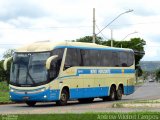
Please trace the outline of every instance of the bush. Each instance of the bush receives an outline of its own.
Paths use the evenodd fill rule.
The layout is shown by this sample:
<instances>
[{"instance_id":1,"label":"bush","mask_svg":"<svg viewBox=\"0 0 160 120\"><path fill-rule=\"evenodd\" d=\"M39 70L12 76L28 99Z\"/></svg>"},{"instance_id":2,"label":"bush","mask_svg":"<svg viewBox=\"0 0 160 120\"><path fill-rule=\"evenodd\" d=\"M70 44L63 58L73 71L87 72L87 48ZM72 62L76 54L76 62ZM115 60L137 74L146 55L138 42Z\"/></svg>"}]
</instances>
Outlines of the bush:
<instances>
[{"instance_id":1,"label":"bush","mask_svg":"<svg viewBox=\"0 0 160 120\"><path fill-rule=\"evenodd\" d=\"M159 81L160 81L160 70L159 68L156 72L156 80Z\"/></svg>"}]
</instances>

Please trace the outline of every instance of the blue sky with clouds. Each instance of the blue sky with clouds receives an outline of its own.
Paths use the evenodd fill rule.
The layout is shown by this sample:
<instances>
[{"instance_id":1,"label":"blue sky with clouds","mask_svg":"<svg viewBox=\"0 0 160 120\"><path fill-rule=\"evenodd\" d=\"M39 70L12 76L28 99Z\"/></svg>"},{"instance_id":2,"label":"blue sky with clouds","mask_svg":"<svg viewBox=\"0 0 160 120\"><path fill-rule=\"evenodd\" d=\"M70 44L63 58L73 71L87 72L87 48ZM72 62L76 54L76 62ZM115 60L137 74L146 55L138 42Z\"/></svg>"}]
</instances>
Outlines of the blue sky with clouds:
<instances>
[{"instance_id":1,"label":"blue sky with clouds","mask_svg":"<svg viewBox=\"0 0 160 120\"><path fill-rule=\"evenodd\" d=\"M0 0L0 59L2 59L2 55L7 49L12 48L16 48L26 44L31 43L37 41L45 40L58 41L71 40L79 38L88 35L92 35L92 9L95 8L96 10L96 23L100 30L101 29L118 15L123 12L131 9L135 10L131 13L125 14L120 17L102 32L104 36L101 36L106 40L111 37L110 34L111 28L113 31L113 38L116 40L121 40L128 34L137 31L138 33L130 35L125 39L127 40L133 37L139 37L144 39L148 43L145 47L146 54L142 60L148 61L152 60L156 61L160 61L160 43L159 39L160 33L160 9L158 0L118 0L120 1L114 0ZM98 33L98 29L96 29L96 33Z\"/></svg>"}]
</instances>

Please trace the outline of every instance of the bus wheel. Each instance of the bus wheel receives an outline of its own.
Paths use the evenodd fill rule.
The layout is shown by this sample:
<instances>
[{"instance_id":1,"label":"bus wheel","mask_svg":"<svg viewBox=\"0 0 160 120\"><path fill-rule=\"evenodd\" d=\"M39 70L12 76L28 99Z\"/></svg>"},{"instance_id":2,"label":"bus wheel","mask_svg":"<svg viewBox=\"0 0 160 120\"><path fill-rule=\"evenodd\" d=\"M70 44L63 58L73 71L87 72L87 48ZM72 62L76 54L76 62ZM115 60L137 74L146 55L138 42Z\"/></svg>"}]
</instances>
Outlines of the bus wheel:
<instances>
[{"instance_id":1,"label":"bus wheel","mask_svg":"<svg viewBox=\"0 0 160 120\"><path fill-rule=\"evenodd\" d=\"M34 101L26 101L26 104L31 107L35 106L36 102Z\"/></svg>"},{"instance_id":2,"label":"bus wheel","mask_svg":"<svg viewBox=\"0 0 160 120\"><path fill-rule=\"evenodd\" d=\"M77 100L81 103L89 103L93 102L94 98L84 98L83 99L79 99Z\"/></svg>"},{"instance_id":3,"label":"bus wheel","mask_svg":"<svg viewBox=\"0 0 160 120\"><path fill-rule=\"evenodd\" d=\"M56 102L56 104L62 106L66 105L69 97L69 94L66 89L63 89L61 93L60 100Z\"/></svg>"},{"instance_id":4,"label":"bus wheel","mask_svg":"<svg viewBox=\"0 0 160 120\"><path fill-rule=\"evenodd\" d=\"M114 101L115 100L116 92L116 88L112 86L110 89L110 93L109 98L110 101Z\"/></svg>"},{"instance_id":5,"label":"bus wheel","mask_svg":"<svg viewBox=\"0 0 160 120\"><path fill-rule=\"evenodd\" d=\"M123 91L121 86L119 86L117 91L116 94L115 99L117 100L121 100L122 98Z\"/></svg>"}]
</instances>

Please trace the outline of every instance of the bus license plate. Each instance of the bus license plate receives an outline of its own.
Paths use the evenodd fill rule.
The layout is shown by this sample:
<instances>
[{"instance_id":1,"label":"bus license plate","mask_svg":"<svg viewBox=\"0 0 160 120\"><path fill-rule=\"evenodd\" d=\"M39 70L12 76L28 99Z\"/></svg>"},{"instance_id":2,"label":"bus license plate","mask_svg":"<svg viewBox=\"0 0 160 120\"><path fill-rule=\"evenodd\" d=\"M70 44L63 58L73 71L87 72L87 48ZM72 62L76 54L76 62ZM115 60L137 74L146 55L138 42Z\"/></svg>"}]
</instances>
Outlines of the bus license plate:
<instances>
[{"instance_id":1,"label":"bus license plate","mask_svg":"<svg viewBox=\"0 0 160 120\"><path fill-rule=\"evenodd\" d=\"M27 96L23 97L23 100L29 100L29 98L30 97Z\"/></svg>"}]
</instances>

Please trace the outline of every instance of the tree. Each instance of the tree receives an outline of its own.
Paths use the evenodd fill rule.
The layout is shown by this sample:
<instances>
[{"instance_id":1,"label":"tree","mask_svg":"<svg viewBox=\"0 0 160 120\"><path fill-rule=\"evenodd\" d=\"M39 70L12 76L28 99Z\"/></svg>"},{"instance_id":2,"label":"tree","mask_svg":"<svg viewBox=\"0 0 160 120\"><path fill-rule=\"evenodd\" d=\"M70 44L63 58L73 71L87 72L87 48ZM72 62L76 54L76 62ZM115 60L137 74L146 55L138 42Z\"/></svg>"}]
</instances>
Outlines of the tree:
<instances>
[{"instance_id":1,"label":"tree","mask_svg":"<svg viewBox=\"0 0 160 120\"><path fill-rule=\"evenodd\" d=\"M87 36L77 39L76 38L76 42L83 42L92 43L92 36ZM96 39L95 43L97 44L101 44L102 40L102 38L100 37L96 37Z\"/></svg>"},{"instance_id":2,"label":"tree","mask_svg":"<svg viewBox=\"0 0 160 120\"><path fill-rule=\"evenodd\" d=\"M7 81L9 84L10 72L11 62L8 63L7 68L8 68L6 72L3 68L3 64L4 60L2 60L0 62L0 81ZM10 49L6 51L5 51L3 55L3 58L5 59L12 56L15 50L14 49Z\"/></svg>"},{"instance_id":3,"label":"tree","mask_svg":"<svg viewBox=\"0 0 160 120\"><path fill-rule=\"evenodd\" d=\"M3 68L3 64L4 60L1 60L0 63L0 82L6 80L6 73Z\"/></svg>"},{"instance_id":4,"label":"tree","mask_svg":"<svg viewBox=\"0 0 160 120\"><path fill-rule=\"evenodd\" d=\"M5 59L11 57L15 51L15 49L9 49L5 51L3 55L4 60Z\"/></svg>"},{"instance_id":5,"label":"tree","mask_svg":"<svg viewBox=\"0 0 160 120\"><path fill-rule=\"evenodd\" d=\"M156 72L156 81L160 81L160 70L159 68Z\"/></svg>"}]
</instances>

